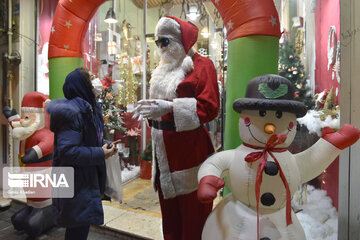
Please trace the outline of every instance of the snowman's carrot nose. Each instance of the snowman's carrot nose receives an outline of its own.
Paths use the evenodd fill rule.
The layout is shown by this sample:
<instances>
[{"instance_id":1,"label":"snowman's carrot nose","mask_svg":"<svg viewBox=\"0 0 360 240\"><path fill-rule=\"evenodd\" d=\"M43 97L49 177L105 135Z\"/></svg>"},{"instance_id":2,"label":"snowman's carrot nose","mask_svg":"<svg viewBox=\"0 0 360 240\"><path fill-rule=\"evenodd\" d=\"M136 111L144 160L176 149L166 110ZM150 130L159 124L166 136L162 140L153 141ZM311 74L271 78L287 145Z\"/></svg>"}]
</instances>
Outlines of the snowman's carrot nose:
<instances>
[{"instance_id":1,"label":"snowman's carrot nose","mask_svg":"<svg viewBox=\"0 0 360 240\"><path fill-rule=\"evenodd\" d=\"M264 132L268 134L274 134L276 130L276 128L274 124L270 123L266 123L264 127Z\"/></svg>"}]
</instances>

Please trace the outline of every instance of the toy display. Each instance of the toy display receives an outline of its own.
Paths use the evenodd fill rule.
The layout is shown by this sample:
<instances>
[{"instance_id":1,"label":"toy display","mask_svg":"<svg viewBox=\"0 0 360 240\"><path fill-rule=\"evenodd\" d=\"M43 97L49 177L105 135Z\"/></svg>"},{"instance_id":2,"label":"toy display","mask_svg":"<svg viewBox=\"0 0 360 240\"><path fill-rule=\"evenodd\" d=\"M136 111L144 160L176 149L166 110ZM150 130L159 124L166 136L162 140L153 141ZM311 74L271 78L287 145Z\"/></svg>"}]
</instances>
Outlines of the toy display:
<instances>
[{"instance_id":1,"label":"toy display","mask_svg":"<svg viewBox=\"0 0 360 240\"><path fill-rule=\"evenodd\" d=\"M239 132L243 143L235 149L217 153L206 160L199 170L198 177L199 183L198 198L204 202L212 201L216 196L217 191L224 185L224 181L220 178L223 173L228 172L229 176L229 186L232 193L226 196L211 213L203 229L202 239L273 239L296 240L305 239L305 233L291 207L291 199L299 184L305 183L319 175L337 156L341 150L355 143L359 139L360 131L351 125L345 124L336 132L327 127L323 129L322 136L315 144L308 149L297 154L291 154L287 149L295 137L297 123L295 118L304 116L307 112L305 104L294 100L294 87L289 80L277 75L261 75L251 80L246 90L246 97L238 99L233 104L234 110L240 113L239 125Z\"/></svg>"},{"instance_id":2,"label":"toy display","mask_svg":"<svg viewBox=\"0 0 360 240\"><path fill-rule=\"evenodd\" d=\"M19 166L34 167L41 167L48 168L51 172L54 135L49 129L49 116L44 112L45 101L48 100L48 96L38 92L29 92L23 96L21 111L21 117L18 115L16 110L8 107L4 107L3 112L7 118L12 128L12 135L14 139L20 141ZM27 197L27 206L21 209L11 217L11 221L15 229L19 231L23 230L27 234L32 237L38 236L42 233L55 225L51 198L36 198L32 197Z\"/></svg>"}]
</instances>

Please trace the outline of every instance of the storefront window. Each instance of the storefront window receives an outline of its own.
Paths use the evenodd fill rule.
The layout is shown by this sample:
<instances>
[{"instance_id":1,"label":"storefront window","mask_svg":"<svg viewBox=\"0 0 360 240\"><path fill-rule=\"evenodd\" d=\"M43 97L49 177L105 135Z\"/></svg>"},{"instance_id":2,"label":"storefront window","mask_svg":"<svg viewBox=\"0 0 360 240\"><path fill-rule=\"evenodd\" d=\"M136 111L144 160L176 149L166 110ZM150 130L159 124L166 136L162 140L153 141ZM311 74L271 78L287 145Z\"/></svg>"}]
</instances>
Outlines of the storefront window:
<instances>
[{"instance_id":1,"label":"storefront window","mask_svg":"<svg viewBox=\"0 0 360 240\"><path fill-rule=\"evenodd\" d=\"M142 98L141 92L147 88L142 88L142 81L144 72L143 59L142 33L143 31L143 10L135 6L133 1L108 1L101 5L89 25L89 29L84 44L86 50L84 60L84 65L90 69L97 77L96 81L98 85L102 86L102 91L99 98L103 105L103 110L105 126L104 134L106 139L111 140L121 139L119 146L122 168L127 174L123 174L123 179L125 182L139 175L139 157L141 152L142 146L143 131L142 132L143 124L132 118L131 110L134 108L134 104Z\"/></svg>"},{"instance_id":2,"label":"storefront window","mask_svg":"<svg viewBox=\"0 0 360 240\"><path fill-rule=\"evenodd\" d=\"M279 74L292 81L296 90L296 99L304 103L309 110L305 117L298 119L298 131L294 141L290 148L293 153L297 153L306 150L318 140L324 127L330 127L335 131L339 129L340 125L340 50L340 1L329 1L283 0L278 2L279 12L283 34L280 40L279 65ZM298 209L303 211L297 215L304 228L318 226L316 232L306 231L307 239L316 239L315 235L323 231L330 231L322 233L321 238L337 238L337 219L338 199L339 159L337 159L317 177L306 184L299 187L299 191L296 193L293 201ZM323 212L326 216L324 220L318 221L317 217ZM308 209L318 209L313 211Z\"/></svg>"}]
</instances>

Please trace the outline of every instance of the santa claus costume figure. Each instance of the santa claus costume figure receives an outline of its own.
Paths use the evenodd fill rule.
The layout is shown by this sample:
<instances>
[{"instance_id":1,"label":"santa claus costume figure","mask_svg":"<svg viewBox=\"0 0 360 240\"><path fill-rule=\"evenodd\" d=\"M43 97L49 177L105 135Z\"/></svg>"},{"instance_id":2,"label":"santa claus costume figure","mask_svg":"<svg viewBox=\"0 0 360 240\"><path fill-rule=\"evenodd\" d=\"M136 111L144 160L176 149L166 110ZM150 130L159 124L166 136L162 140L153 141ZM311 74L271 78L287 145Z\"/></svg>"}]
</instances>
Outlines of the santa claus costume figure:
<instances>
[{"instance_id":1,"label":"santa claus costume figure","mask_svg":"<svg viewBox=\"0 0 360 240\"><path fill-rule=\"evenodd\" d=\"M153 151L153 182L158 191L162 214L164 239L200 239L202 229L206 219L212 208L212 203L202 204L197 200L197 173L201 164L214 150L212 143L207 130L203 125L216 117L219 109L219 92L216 75L216 71L212 61L195 53L192 47L197 42L198 28L190 22L186 22L174 17L162 17L156 27L156 42L161 59L158 67L153 71L150 86L150 99L139 101L134 115L139 115L148 119L152 127Z\"/></svg>"},{"instance_id":2,"label":"santa claus costume figure","mask_svg":"<svg viewBox=\"0 0 360 240\"><path fill-rule=\"evenodd\" d=\"M49 99L47 95L37 92L28 92L23 98L21 108L21 117L18 115L16 110L8 107L3 107L3 112L12 128L12 135L14 139L20 141L19 156L19 166L32 167L42 167L46 172L51 172L54 137L53 133L49 129L49 116L44 112L45 101ZM32 237L36 237L53 226L55 225L53 214L52 203L50 196L51 188L43 191L49 191L49 198L43 198L27 197L27 206L15 213L11 218L12 224L16 230L23 231Z\"/></svg>"}]
</instances>

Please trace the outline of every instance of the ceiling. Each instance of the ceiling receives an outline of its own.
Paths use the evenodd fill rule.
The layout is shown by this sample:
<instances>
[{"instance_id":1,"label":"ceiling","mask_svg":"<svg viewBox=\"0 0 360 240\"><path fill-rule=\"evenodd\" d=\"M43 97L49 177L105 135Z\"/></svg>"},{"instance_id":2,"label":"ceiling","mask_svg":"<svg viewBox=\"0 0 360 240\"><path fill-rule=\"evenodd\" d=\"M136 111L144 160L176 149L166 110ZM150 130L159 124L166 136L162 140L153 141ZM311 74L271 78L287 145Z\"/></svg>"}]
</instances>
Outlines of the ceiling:
<instances>
[{"instance_id":1,"label":"ceiling","mask_svg":"<svg viewBox=\"0 0 360 240\"><path fill-rule=\"evenodd\" d=\"M162 6L165 2L171 2L175 5L176 4L188 3L189 4L199 4L200 1L194 0L171 0L173 1L165 0L147 0L147 7L150 8ZM132 0L136 6L137 5L139 8L143 8L144 2L144 0ZM202 0L202 2L207 2L211 0L209 0Z\"/></svg>"}]
</instances>

